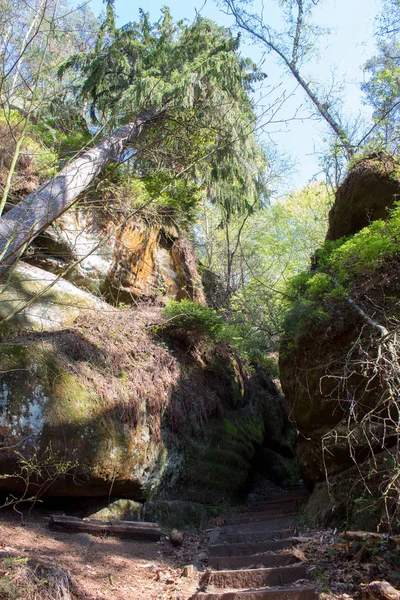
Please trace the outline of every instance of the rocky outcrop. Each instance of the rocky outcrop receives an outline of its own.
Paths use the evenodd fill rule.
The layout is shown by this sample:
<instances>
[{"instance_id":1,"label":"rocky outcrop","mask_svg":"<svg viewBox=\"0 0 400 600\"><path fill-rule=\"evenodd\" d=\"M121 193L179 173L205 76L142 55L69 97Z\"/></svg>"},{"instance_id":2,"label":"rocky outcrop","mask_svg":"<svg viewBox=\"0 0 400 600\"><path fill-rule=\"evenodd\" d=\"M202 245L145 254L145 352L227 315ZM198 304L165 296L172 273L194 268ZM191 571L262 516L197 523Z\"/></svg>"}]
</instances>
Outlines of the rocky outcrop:
<instances>
[{"instance_id":1,"label":"rocky outcrop","mask_svg":"<svg viewBox=\"0 0 400 600\"><path fill-rule=\"evenodd\" d=\"M399 188L393 161L383 162L371 159L356 166L338 192L335 205L331 212L328 240L355 233L337 245L327 243L317 254L313 270L300 276L297 290L298 296L287 316L280 354L280 378L292 419L299 431L298 450L299 467L304 480L310 487L351 467L388 448L399 438L392 405L396 405L396 354L399 350L396 338L382 334L389 330L396 331L399 322L400 266L398 259L398 244L400 228L399 208L387 214ZM386 219L362 228L367 214L375 220L380 216ZM383 344L392 343L389 349Z\"/></svg>"},{"instance_id":2,"label":"rocky outcrop","mask_svg":"<svg viewBox=\"0 0 400 600\"><path fill-rule=\"evenodd\" d=\"M54 273L59 273L67 269L66 277L74 284L98 295L104 295L111 304L130 304L138 300L171 299L177 300L188 299L200 302L206 302L194 252L187 240L175 226L156 223L150 224L139 218L122 223L110 218L83 204L68 211L43 233L37 237L26 254L26 260L35 265Z\"/></svg>"},{"instance_id":3,"label":"rocky outcrop","mask_svg":"<svg viewBox=\"0 0 400 600\"><path fill-rule=\"evenodd\" d=\"M114 310L111 306L89 293L76 287L64 279L59 279L53 274L20 261L10 274L2 275L0 279L0 320L4 322L0 326L0 336L4 334L11 329L27 329L37 331L52 331L71 325L82 312L96 312L100 311L105 314Z\"/></svg>"},{"instance_id":4,"label":"rocky outcrop","mask_svg":"<svg viewBox=\"0 0 400 600\"><path fill-rule=\"evenodd\" d=\"M336 240L344 236L353 235L372 222L379 219L387 219L389 212L400 193L400 181L397 162L391 157L382 153L371 157L359 163L352 169L337 191L334 204L329 214L329 227L326 240Z\"/></svg>"},{"instance_id":5,"label":"rocky outcrop","mask_svg":"<svg viewBox=\"0 0 400 600\"><path fill-rule=\"evenodd\" d=\"M360 383L360 377L354 374L352 380L346 381L346 393L342 398L343 388L340 384L341 378L345 377L344 370L347 354L354 343L363 325L354 313L344 305L332 315L332 319L318 327L310 327L293 345L293 339L289 336L284 337L280 353L280 374L283 392L288 403L291 418L299 431L297 450L300 472L307 486L313 486L315 482L324 480L327 470L332 475L350 466L352 461L346 441L339 431L332 445L332 440L323 442L324 437L331 431L335 431L348 411L350 398Z\"/></svg>"},{"instance_id":6,"label":"rocky outcrop","mask_svg":"<svg viewBox=\"0 0 400 600\"><path fill-rule=\"evenodd\" d=\"M45 486L47 495L116 496L141 501L156 497L215 504L236 498L246 486L257 449L262 445L293 452L293 434L282 398L268 378L248 372L227 347L199 343L187 347L182 339L164 338L158 326L161 319L160 309L143 306L124 310L84 312L68 330L11 334L1 343L0 416L0 472L11 475L0 480L1 488L19 493L25 488L28 467L32 494L37 488L35 465L40 464L51 475Z\"/></svg>"}]
</instances>

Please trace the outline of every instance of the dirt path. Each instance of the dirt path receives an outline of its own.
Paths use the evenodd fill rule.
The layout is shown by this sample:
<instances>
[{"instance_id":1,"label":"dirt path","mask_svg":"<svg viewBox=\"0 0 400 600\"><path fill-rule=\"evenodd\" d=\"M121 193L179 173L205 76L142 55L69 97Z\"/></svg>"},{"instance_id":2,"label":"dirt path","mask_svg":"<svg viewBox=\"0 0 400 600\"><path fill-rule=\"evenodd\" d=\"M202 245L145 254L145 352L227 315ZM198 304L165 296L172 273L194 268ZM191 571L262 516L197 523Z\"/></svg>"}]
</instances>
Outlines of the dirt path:
<instances>
[{"instance_id":1,"label":"dirt path","mask_svg":"<svg viewBox=\"0 0 400 600\"><path fill-rule=\"evenodd\" d=\"M224 517L218 517L211 528L203 536L184 533L183 547L173 547L167 537L158 542L142 542L106 537L96 537L86 534L68 534L51 531L48 527L50 511L36 510L28 523L22 526L20 517L13 511L0 511L0 600L12 598L27 600L23 592L19 595L3 595L2 582L8 571L4 554L32 559L68 571L81 594L75 594L74 600L263 600L314 600L319 592L320 600L359 600L359 584L378 580L388 580L395 588L400 578L400 544L396 549L385 543L371 547L366 544L347 543L340 539L336 530L310 530L304 533L300 544L298 538L293 541L293 527L301 505L284 494L268 500L268 494L262 495L263 504L239 507ZM196 556L203 571L193 571L190 577L183 577L183 567L192 563ZM53 595L39 597L53 600Z\"/></svg>"},{"instance_id":2,"label":"dirt path","mask_svg":"<svg viewBox=\"0 0 400 600\"><path fill-rule=\"evenodd\" d=\"M36 512L27 524L22 527L20 517L12 511L0 512L0 550L64 568L70 573L77 586L92 600L176 600L187 595L188 580L182 577L182 567L191 562L199 544L199 536L185 534L183 547L177 549L172 547L169 541L165 539L157 543L94 537L87 534L67 534L49 531L48 525L49 515L44 512Z\"/></svg>"}]
</instances>

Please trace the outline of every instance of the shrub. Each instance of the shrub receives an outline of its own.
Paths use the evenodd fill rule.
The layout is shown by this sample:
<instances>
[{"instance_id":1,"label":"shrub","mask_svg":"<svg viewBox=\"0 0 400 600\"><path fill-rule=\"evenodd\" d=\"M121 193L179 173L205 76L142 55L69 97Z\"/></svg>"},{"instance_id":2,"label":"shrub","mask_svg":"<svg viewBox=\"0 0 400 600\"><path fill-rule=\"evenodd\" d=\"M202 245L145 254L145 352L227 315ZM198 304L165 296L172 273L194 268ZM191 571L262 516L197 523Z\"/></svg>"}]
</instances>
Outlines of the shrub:
<instances>
[{"instance_id":1,"label":"shrub","mask_svg":"<svg viewBox=\"0 0 400 600\"><path fill-rule=\"evenodd\" d=\"M223 330L223 324L222 317L214 310L210 307L187 300L178 301L170 301L164 310L164 314L166 321L162 327L166 330L182 329L190 332L214 342L220 342Z\"/></svg>"}]
</instances>

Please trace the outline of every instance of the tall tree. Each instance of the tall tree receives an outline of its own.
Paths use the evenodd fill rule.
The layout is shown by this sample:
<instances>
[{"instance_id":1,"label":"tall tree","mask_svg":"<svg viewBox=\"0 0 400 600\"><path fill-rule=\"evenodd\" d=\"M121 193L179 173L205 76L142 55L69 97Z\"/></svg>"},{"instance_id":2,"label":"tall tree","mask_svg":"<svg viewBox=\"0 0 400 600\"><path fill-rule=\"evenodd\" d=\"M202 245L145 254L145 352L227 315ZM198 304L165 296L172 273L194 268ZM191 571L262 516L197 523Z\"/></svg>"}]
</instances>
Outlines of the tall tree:
<instances>
[{"instance_id":1,"label":"tall tree","mask_svg":"<svg viewBox=\"0 0 400 600\"><path fill-rule=\"evenodd\" d=\"M374 123L364 141L377 143L396 153L399 149L400 135L400 28L399 24L400 14L400 2L396 0L385 0L382 12L378 20L376 32L377 44L377 54L367 61L364 69L366 76L366 80L362 86L366 98L366 102L373 107L373 113Z\"/></svg>"},{"instance_id":2,"label":"tall tree","mask_svg":"<svg viewBox=\"0 0 400 600\"><path fill-rule=\"evenodd\" d=\"M133 164L139 177L144 177L157 170L160 191L177 177L187 178L188 184L200 186L213 202L219 202L229 212L240 210L257 201L266 193L264 178L265 158L255 138L254 131L256 119L249 96L250 85L260 76L253 64L240 58L237 51L239 40L209 20L199 19L192 25L174 24L166 8L160 20L151 25L148 15L142 12L140 21L117 29L114 24L112 3L109 3L106 21L100 31L95 50L76 54L63 65L61 75L74 68L83 82L77 93L77 101L90 102L90 112L98 136L123 123L129 123L81 156L0 219L0 252L4 265L12 261L29 241L75 202L80 193L110 162L120 164L129 161Z\"/></svg>"},{"instance_id":3,"label":"tall tree","mask_svg":"<svg viewBox=\"0 0 400 600\"><path fill-rule=\"evenodd\" d=\"M242 0L220 0L220 4L234 17L238 28L248 34L251 38L277 57L303 90L318 116L323 119L337 139L347 159L351 158L354 152L349 134L342 122L336 107L331 105L331 100L327 99L303 71L305 62L309 59L310 51L314 48L316 40L323 32L320 28L312 24L311 15L313 7L318 4L318 0L283 0L278 3L282 9L282 20L286 26L282 31L276 31L264 18L264 14L268 15L268 6L263 4L260 13L250 12L247 7L253 3Z\"/></svg>"}]
</instances>

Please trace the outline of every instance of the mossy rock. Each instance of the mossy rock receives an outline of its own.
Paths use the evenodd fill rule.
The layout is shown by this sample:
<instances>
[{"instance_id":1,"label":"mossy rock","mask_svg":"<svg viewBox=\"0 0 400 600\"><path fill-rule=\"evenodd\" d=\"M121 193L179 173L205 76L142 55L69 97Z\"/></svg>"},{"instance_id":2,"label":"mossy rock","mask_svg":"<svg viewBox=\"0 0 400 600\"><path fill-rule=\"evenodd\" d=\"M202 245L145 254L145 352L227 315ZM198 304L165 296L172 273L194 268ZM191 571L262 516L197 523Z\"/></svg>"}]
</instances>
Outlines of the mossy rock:
<instances>
[{"instance_id":1,"label":"mossy rock","mask_svg":"<svg viewBox=\"0 0 400 600\"><path fill-rule=\"evenodd\" d=\"M266 448L263 448L260 453L258 461L258 470L265 478L282 487L289 487L298 483L300 476L299 470L296 458L286 458L270 449Z\"/></svg>"},{"instance_id":2,"label":"mossy rock","mask_svg":"<svg viewBox=\"0 0 400 600\"><path fill-rule=\"evenodd\" d=\"M212 505L235 501L245 493L257 449L266 445L277 451L293 452L292 432L283 400L269 379L246 369L226 346L183 348L177 343L164 344L148 327L149 306L127 310L113 310L109 312L85 313L70 327L57 331L21 333L0 345L0 445L11 449L0 453L0 474L20 475L26 460L32 468L32 459L43 462L51 448L53 483L45 488L47 494L62 496L115 496L138 501L174 499ZM0 479L0 488L19 493L24 490L24 481L14 476ZM160 309L152 308L152 319L161 318Z\"/></svg>"},{"instance_id":3,"label":"mossy rock","mask_svg":"<svg viewBox=\"0 0 400 600\"><path fill-rule=\"evenodd\" d=\"M365 159L361 161L352 168L345 180L340 186L337 192L334 204L329 214L329 228L326 240L336 240L344 236L353 235L374 221L380 219L387 219L394 202L400 193L400 180L397 162L391 156L381 153Z\"/></svg>"},{"instance_id":4,"label":"mossy rock","mask_svg":"<svg viewBox=\"0 0 400 600\"><path fill-rule=\"evenodd\" d=\"M102 509L96 512L91 514L88 518L107 522L116 520L131 521L140 521L143 504L129 499L118 499Z\"/></svg>"},{"instance_id":5,"label":"mossy rock","mask_svg":"<svg viewBox=\"0 0 400 600\"><path fill-rule=\"evenodd\" d=\"M25 329L36 331L50 331L60 329L72 324L78 316L84 312L91 311L109 312L114 309L91 294L80 289L64 279L56 281L56 276L40 268L19 262L13 271L10 280L4 274L0 280L0 320L11 319L0 326L0 335L5 335L14 330ZM20 311L13 316L16 311Z\"/></svg>"},{"instance_id":6,"label":"mossy rock","mask_svg":"<svg viewBox=\"0 0 400 600\"><path fill-rule=\"evenodd\" d=\"M47 493L57 495L96 496L107 495L111 490L121 494L142 497L151 477L157 482L162 476L162 457L165 453L164 444L147 441L145 449L142 441L150 436L145 423L122 430L119 422L108 415L107 407L102 404L91 385L69 370L66 360L47 339L47 343L32 343L27 347L16 344L0 343L0 351L2 370L0 388L0 432L3 447L11 448L0 452L0 472L5 473L24 473L24 460L31 464L32 457L46 457L49 447L53 457L60 457L59 467L61 472L65 463L71 463L70 473L59 477L54 473L54 483L48 488ZM25 481L10 476L0 480L1 488L19 492L24 489ZM18 449L18 454L12 450L15 445Z\"/></svg>"}]
</instances>

